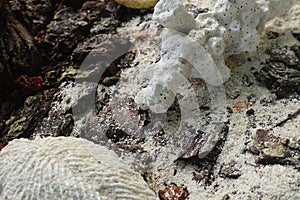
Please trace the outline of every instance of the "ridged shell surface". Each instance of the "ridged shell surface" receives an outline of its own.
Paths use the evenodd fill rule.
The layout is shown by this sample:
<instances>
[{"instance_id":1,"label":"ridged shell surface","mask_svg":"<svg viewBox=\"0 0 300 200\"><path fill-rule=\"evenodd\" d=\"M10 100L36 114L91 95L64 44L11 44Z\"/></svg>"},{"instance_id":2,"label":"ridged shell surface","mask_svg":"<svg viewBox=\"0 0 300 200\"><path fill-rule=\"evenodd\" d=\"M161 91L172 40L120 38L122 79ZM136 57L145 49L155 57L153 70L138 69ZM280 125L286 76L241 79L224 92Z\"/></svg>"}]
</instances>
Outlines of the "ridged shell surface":
<instances>
[{"instance_id":1,"label":"ridged shell surface","mask_svg":"<svg viewBox=\"0 0 300 200\"><path fill-rule=\"evenodd\" d=\"M141 9L145 9L154 7L155 5L158 1L159 0L114 0L118 3L129 8Z\"/></svg>"},{"instance_id":2,"label":"ridged shell surface","mask_svg":"<svg viewBox=\"0 0 300 200\"><path fill-rule=\"evenodd\" d=\"M128 199L132 200L151 199L156 199L154 192L150 189L139 174L123 163L121 159L112 151L102 146L93 143L86 140L72 137L64 137L50 138L38 139L32 141L25 139L18 139L11 142L0 152L0 199L14 199L12 200L25 199L59 199L114 200Z\"/></svg>"}]
</instances>

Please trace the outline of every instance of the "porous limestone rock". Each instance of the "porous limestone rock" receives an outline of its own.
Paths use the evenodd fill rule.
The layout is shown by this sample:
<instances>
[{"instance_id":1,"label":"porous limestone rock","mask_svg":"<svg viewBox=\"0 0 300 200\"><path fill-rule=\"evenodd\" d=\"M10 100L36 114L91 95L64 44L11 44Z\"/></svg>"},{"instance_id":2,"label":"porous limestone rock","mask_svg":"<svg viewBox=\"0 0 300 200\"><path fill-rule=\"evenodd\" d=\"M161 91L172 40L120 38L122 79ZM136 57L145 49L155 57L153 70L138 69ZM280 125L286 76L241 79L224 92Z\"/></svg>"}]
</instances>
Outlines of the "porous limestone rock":
<instances>
[{"instance_id":1,"label":"porous limestone rock","mask_svg":"<svg viewBox=\"0 0 300 200\"><path fill-rule=\"evenodd\" d=\"M297 1L275 0L258 0L254 1L244 0L217 0L214 5L211 11L199 14L195 20L193 17L178 0L160 0L155 7L153 18L166 28L162 41L161 59L158 63L151 65L151 71L159 70L150 74L150 84L136 95L135 101L143 108L149 108L155 112L166 112L174 100L178 86L181 82L180 78L185 80L196 71L198 75L208 84L214 86L221 86L230 76L230 71L224 61L231 55L251 52L255 51L259 41L259 35L265 26L266 22L281 14L292 6ZM163 83L167 75L168 81ZM144 71L149 74L149 69ZM177 68L172 71L172 67Z\"/></svg>"},{"instance_id":2,"label":"porous limestone rock","mask_svg":"<svg viewBox=\"0 0 300 200\"><path fill-rule=\"evenodd\" d=\"M172 1L164 1L157 4L154 11L153 18L155 20L162 24L164 27L184 33L188 33L191 29L195 29L196 27L196 22L193 17L192 15L191 15L187 12L185 7L178 1L170 0Z\"/></svg>"},{"instance_id":3,"label":"porous limestone rock","mask_svg":"<svg viewBox=\"0 0 300 200\"><path fill-rule=\"evenodd\" d=\"M72 137L61 137L53 138L49 137L44 139L37 139L32 141L25 139L16 139L9 143L0 153L0 197L7 199L82 199L93 200L98 199L105 200L134 199L138 200L143 199L156 199L154 192L150 190L148 186L141 176L127 165L112 151L102 146L98 145L86 140Z\"/></svg>"}]
</instances>

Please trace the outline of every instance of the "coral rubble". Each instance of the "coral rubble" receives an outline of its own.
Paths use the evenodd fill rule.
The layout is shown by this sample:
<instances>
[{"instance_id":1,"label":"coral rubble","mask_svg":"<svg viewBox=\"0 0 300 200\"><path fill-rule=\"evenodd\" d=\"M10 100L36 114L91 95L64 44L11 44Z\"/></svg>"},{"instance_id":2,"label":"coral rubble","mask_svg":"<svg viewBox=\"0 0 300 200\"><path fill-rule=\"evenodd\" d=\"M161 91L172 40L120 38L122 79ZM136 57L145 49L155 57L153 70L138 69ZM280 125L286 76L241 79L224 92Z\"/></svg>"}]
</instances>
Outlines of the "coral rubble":
<instances>
[{"instance_id":1,"label":"coral rubble","mask_svg":"<svg viewBox=\"0 0 300 200\"><path fill-rule=\"evenodd\" d=\"M206 13L201 13L194 19L180 2L175 0L161 0L155 7L153 18L166 28L166 32L162 39L161 61L151 66L153 73L149 76L152 77L148 86L140 91L136 96L135 101L144 108L149 108L155 112L165 112L171 105L174 101L178 86L192 74L192 68L195 68L200 76L207 84L215 86L220 85L230 77L230 71L225 63L228 56L255 51L259 41L259 35L265 26L266 22L281 14L293 5L294 1L274 0L263 0L257 1L237 0L218 0L214 5L212 10Z\"/></svg>"}]
</instances>

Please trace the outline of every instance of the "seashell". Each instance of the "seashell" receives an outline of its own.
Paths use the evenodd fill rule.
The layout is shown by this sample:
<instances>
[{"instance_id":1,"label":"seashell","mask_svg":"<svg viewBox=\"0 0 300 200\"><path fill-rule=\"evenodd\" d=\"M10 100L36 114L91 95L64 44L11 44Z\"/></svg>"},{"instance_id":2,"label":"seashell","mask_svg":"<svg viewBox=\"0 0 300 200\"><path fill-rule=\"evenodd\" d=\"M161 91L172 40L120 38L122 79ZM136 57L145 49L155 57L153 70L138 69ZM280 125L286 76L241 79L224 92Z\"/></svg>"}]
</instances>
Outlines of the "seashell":
<instances>
[{"instance_id":1,"label":"seashell","mask_svg":"<svg viewBox=\"0 0 300 200\"><path fill-rule=\"evenodd\" d=\"M158 1L159 0L114 0L118 3L129 8L140 9L145 9L154 7L155 5Z\"/></svg>"},{"instance_id":2,"label":"seashell","mask_svg":"<svg viewBox=\"0 0 300 200\"><path fill-rule=\"evenodd\" d=\"M128 199L132 200L151 199L156 199L155 194L148 186L141 176L127 165L112 151L104 147L83 139L71 137L63 137L51 138L37 139L32 141L25 139L15 139L0 151L0 196L5 199L80 199L123 200Z\"/></svg>"}]
</instances>

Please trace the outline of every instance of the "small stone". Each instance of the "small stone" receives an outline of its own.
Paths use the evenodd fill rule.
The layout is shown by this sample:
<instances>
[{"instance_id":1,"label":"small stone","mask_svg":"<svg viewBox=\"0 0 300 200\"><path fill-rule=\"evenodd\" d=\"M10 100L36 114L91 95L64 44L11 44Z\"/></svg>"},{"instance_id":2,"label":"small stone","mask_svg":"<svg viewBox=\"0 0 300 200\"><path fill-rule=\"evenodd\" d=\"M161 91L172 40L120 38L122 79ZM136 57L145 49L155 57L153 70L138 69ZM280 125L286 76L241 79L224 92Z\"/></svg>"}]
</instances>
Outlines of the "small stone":
<instances>
[{"instance_id":1,"label":"small stone","mask_svg":"<svg viewBox=\"0 0 300 200\"><path fill-rule=\"evenodd\" d=\"M238 178L242 175L241 171L236 167L236 163L233 161L228 164L223 165L221 168L220 173L219 171L220 177L227 178L237 179Z\"/></svg>"},{"instance_id":2,"label":"small stone","mask_svg":"<svg viewBox=\"0 0 300 200\"><path fill-rule=\"evenodd\" d=\"M279 33L278 32L270 31L266 33L268 34L267 35L268 39L275 39L279 37Z\"/></svg>"},{"instance_id":3,"label":"small stone","mask_svg":"<svg viewBox=\"0 0 300 200\"><path fill-rule=\"evenodd\" d=\"M254 115L255 113L254 109L248 109L250 110L246 111L246 115L249 117Z\"/></svg>"},{"instance_id":4,"label":"small stone","mask_svg":"<svg viewBox=\"0 0 300 200\"><path fill-rule=\"evenodd\" d=\"M227 194L223 196L221 200L229 200L230 198L231 197Z\"/></svg>"},{"instance_id":5,"label":"small stone","mask_svg":"<svg viewBox=\"0 0 300 200\"><path fill-rule=\"evenodd\" d=\"M163 190L159 190L159 192L158 192L160 200L185 200L188 195L188 191L182 186L180 187L175 184L175 183L171 183Z\"/></svg>"},{"instance_id":6,"label":"small stone","mask_svg":"<svg viewBox=\"0 0 300 200\"><path fill-rule=\"evenodd\" d=\"M292 32L292 34L299 42L300 40L300 33Z\"/></svg>"},{"instance_id":7,"label":"small stone","mask_svg":"<svg viewBox=\"0 0 300 200\"><path fill-rule=\"evenodd\" d=\"M264 156L275 158L283 158L285 157L284 148L282 144L283 143L277 142L275 143L265 143L266 147L267 148L263 149L262 153L266 155Z\"/></svg>"},{"instance_id":8,"label":"small stone","mask_svg":"<svg viewBox=\"0 0 300 200\"><path fill-rule=\"evenodd\" d=\"M249 146L249 150L252 154L260 156L257 158L256 163L265 165L270 164L279 164L284 165L286 164L294 166L299 169L299 149L295 148L296 146L297 148L297 141L291 141L291 140L287 138L283 138L276 136L272 134L267 130L262 129L258 129L254 138L253 144L250 148Z\"/></svg>"}]
</instances>

